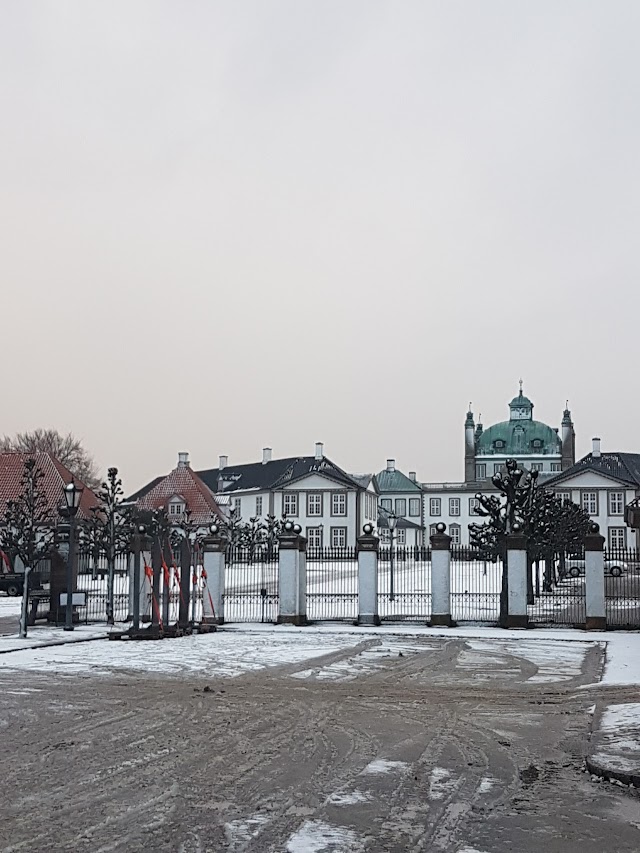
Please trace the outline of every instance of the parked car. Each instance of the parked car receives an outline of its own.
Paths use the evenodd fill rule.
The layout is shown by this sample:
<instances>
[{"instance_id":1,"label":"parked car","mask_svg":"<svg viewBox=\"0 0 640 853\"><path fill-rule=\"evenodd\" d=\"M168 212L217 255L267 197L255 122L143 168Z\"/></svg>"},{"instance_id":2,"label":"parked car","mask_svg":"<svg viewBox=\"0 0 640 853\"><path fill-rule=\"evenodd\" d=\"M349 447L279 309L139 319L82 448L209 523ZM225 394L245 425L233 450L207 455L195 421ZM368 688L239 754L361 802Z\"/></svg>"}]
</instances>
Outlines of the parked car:
<instances>
[{"instance_id":1,"label":"parked car","mask_svg":"<svg viewBox=\"0 0 640 853\"><path fill-rule=\"evenodd\" d=\"M10 596L17 596L22 595L24 582L24 575L11 572L12 573L0 573L0 591L4 591Z\"/></svg>"},{"instance_id":2,"label":"parked car","mask_svg":"<svg viewBox=\"0 0 640 853\"><path fill-rule=\"evenodd\" d=\"M617 577L630 570L626 562L620 560L604 559L604 570L606 574ZM585 574L585 560L578 558L567 558L565 561L565 573L572 577L578 577Z\"/></svg>"}]
</instances>

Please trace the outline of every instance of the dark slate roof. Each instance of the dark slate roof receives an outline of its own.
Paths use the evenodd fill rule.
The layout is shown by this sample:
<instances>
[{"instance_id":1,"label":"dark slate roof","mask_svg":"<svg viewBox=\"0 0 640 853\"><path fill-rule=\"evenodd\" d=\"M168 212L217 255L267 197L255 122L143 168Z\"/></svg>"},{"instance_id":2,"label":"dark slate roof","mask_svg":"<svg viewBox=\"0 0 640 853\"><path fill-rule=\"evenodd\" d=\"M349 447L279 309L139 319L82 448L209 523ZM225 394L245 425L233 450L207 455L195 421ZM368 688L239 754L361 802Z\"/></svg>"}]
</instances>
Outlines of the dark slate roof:
<instances>
[{"instance_id":1,"label":"dark slate roof","mask_svg":"<svg viewBox=\"0 0 640 853\"><path fill-rule=\"evenodd\" d=\"M615 453L602 453L599 457L595 457L590 453L568 469L546 480L545 486L553 486L561 483L570 478L586 471L592 471L619 481L627 483L640 489L640 454L617 452Z\"/></svg>"},{"instance_id":2,"label":"dark slate roof","mask_svg":"<svg viewBox=\"0 0 640 853\"><path fill-rule=\"evenodd\" d=\"M219 491L218 483L219 479L226 481L223 492L247 490L274 490L282 488L307 476L315 473L348 488L363 489L362 484L325 457L318 459L313 456L278 459L265 463L259 462L233 466L229 465L223 469L215 468L197 472L199 476L214 493Z\"/></svg>"}]
</instances>

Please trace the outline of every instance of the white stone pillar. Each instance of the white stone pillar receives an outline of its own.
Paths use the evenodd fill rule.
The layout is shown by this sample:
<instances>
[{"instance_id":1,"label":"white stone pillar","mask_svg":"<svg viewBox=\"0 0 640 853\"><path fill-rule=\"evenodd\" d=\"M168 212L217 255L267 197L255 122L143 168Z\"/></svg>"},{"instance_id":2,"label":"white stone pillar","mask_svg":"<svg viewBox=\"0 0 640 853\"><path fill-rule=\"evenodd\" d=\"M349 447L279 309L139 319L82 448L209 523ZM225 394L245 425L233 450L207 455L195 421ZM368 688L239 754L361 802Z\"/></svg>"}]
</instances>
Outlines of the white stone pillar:
<instances>
[{"instance_id":1,"label":"white stone pillar","mask_svg":"<svg viewBox=\"0 0 640 853\"><path fill-rule=\"evenodd\" d=\"M429 537L432 551L431 564L431 626L442 626L449 627L453 625L451 614L450 585L451 537L445 533L446 527L444 523L439 523L436 527L437 533Z\"/></svg>"},{"instance_id":2,"label":"white stone pillar","mask_svg":"<svg viewBox=\"0 0 640 853\"><path fill-rule=\"evenodd\" d=\"M590 630L606 630L604 563L604 537L599 534L599 525L592 522L589 533L585 538L585 588L586 610L585 629Z\"/></svg>"},{"instance_id":3,"label":"white stone pillar","mask_svg":"<svg viewBox=\"0 0 640 853\"><path fill-rule=\"evenodd\" d=\"M378 613L378 562L379 540L373 533L373 527L369 524L364 524L364 534L357 538L358 579L358 625L380 625L380 619Z\"/></svg>"},{"instance_id":4,"label":"white stone pillar","mask_svg":"<svg viewBox=\"0 0 640 853\"><path fill-rule=\"evenodd\" d=\"M506 537L508 600L507 598L508 610L505 627L516 628L528 628L527 597L527 538L519 532L514 532Z\"/></svg>"},{"instance_id":5,"label":"white stone pillar","mask_svg":"<svg viewBox=\"0 0 640 853\"><path fill-rule=\"evenodd\" d=\"M278 624L306 625L306 560L303 556L303 567L301 573L301 546L299 533L295 531L290 521L285 524L285 531L279 536L279 605Z\"/></svg>"},{"instance_id":6,"label":"white stone pillar","mask_svg":"<svg viewBox=\"0 0 640 853\"><path fill-rule=\"evenodd\" d=\"M226 540L218 536L212 536L204 539L202 544L203 550L203 624L216 624L221 626L224 622L225 561Z\"/></svg>"}]
</instances>

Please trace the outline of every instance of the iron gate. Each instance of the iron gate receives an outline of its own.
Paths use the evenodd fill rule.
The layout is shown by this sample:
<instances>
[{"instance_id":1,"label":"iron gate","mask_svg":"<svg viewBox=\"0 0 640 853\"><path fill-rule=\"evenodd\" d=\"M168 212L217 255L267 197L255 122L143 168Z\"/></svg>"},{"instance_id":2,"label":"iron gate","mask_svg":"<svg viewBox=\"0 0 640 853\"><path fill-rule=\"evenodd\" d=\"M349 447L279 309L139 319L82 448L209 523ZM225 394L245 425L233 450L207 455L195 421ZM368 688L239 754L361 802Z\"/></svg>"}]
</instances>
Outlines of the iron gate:
<instances>
[{"instance_id":1,"label":"iron gate","mask_svg":"<svg viewBox=\"0 0 640 853\"><path fill-rule=\"evenodd\" d=\"M450 591L451 595L451 615L454 622L486 623L493 624L498 622L500 611L500 595L503 567L502 561L498 559L494 561L482 559L477 551L464 547L452 547L451 554Z\"/></svg>"},{"instance_id":2,"label":"iron gate","mask_svg":"<svg viewBox=\"0 0 640 853\"><path fill-rule=\"evenodd\" d=\"M309 548L306 555L307 602L307 618L312 621L321 620L345 620L356 622L358 614L358 568L356 550L352 548Z\"/></svg>"},{"instance_id":3,"label":"iron gate","mask_svg":"<svg viewBox=\"0 0 640 853\"><path fill-rule=\"evenodd\" d=\"M226 553L225 588L224 596L225 622L276 622L278 615L278 550L276 546L252 548L230 546Z\"/></svg>"},{"instance_id":4,"label":"iron gate","mask_svg":"<svg viewBox=\"0 0 640 853\"><path fill-rule=\"evenodd\" d=\"M398 621L428 621L431 616L431 549L422 547L393 547L393 551L388 545L380 548L378 556L378 610L381 620Z\"/></svg>"},{"instance_id":5,"label":"iron gate","mask_svg":"<svg viewBox=\"0 0 640 853\"><path fill-rule=\"evenodd\" d=\"M604 554L605 564L605 608L607 623L607 627L640 629L640 552L635 549L607 549Z\"/></svg>"}]
</instances>

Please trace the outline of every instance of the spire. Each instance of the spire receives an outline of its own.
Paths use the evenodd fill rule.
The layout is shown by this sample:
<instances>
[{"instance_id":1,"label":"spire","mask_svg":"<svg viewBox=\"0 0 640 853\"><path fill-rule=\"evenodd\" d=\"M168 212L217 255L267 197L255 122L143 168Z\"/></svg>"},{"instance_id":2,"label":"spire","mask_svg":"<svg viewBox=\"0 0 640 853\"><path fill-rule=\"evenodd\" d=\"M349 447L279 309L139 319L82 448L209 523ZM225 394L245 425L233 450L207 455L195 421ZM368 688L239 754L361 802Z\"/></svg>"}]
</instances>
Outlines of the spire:
<instances>
[{"instance_id":1,"label":"spire","mask_svg":"<svg viewBox=\"0 0 640 853\"><path fill-rule=\"evenodd\" d=\"M523 396L523 381L521 377L519 380L519 395L522 396Z\"/></svg>"},{"instance_id":2,"label":"spire","mask_svg":"<svg viewBox=\"0 0 640 853\"><path fill-rule=\"evenodd\" d=\"M571 426L572 424L571 413L569 409L569 402L567 398L565 405L565 409L563 413L562 426Z\"/></svg>"},{"instance_id":3,"label":"spire","mask_svg":"<svg viewBox=\"0 0 640 853\"><path fill-rule=\"evenodd\" d=\"M479 418L475 433L476 440L481 436L483 432L483 427L481 419L483 415L479 414Z\"/></svg>"},{"instance_id":4,"label":"spire","mask_svg":"<svg viewBox=\"0 0 640 853\"><path fill-rule=\"evenodd\" d=\"M475 425L472 410L472 404L473 403L469 402L469 408L466 417L465 424L465 428L469 427L474 428Z\"/></svg>"}]
</instances>

